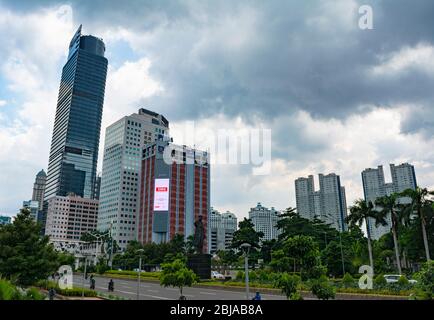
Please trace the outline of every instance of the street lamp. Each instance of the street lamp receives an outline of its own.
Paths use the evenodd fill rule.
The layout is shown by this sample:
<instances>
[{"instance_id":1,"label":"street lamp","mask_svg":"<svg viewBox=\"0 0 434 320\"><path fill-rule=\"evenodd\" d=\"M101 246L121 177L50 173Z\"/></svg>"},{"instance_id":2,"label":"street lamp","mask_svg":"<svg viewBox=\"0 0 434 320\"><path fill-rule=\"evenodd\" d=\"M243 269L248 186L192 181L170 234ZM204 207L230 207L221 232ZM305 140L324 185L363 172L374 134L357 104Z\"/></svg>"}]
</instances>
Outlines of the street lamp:
<instances>
[{"instance_id":1,"label":"street lamp","mask_svg":"<svg viewBox=\"0 0 434 320\"><path fill-rule=\"evenodd\" d=\"M248 260L248 256L251 246L249 243L244 243L240 246L244 253L245 259L245 275L246 293L246 299L249 300L250 300L249 289L249 275Z\"/></svg>"},{"instance_id":2,"label":"street lamp","mask_svg":"<svg viewBox=\"0 0 434 320\"><path fill-rule=\"evenodd\" d=\"M142 264L142 254L144 251L144 249L139 249L135 252L138 253L139 253L139 266L138 277L137 294L137 300L139 300L140 294L140 279Z\"/></svg>"},{"instance_id":3,"label":"street lamp","mask_svg":"<svg viewBox=\"0 0 434 320\"><path fill-rule=\"evenodd\" d=\"M83 256L84 254L84 271L82 281L82 299L84 299L84 293L85 285L84 285L87 269L87 260L88 254L84 253Z\"/></svg>"}]
</instances>

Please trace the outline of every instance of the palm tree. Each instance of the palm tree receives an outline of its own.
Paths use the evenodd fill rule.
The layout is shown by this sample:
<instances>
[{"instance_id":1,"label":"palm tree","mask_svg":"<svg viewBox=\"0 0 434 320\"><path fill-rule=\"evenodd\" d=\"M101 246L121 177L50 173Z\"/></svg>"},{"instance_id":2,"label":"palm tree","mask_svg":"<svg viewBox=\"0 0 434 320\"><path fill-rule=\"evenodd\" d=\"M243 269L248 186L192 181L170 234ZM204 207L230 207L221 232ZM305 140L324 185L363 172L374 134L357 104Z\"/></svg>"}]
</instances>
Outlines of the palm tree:
<instances>
[{"instance_id":1,"label":"palm tree","mask_svg":"<svg viewBox=\"0 0 434 320\"><path fill-rule=\"evenodd\" d=\"M378 211L379 218L383 217L384 219L389 213L391 218L392 224L391 228L393 237L395 253L396 261L399 274L402 274L402 270L401 267L397 232L399 222L400 224L399 209L399 205L397 202L398 194L393 194L384 196L377 199L375 203L380 209L379 213Z\"/></svg>"},{"instance_id":2,"label":"palm tree","mask_svg":"<svg viewBox=\"0 0 434 320\"><path fill-rule=\"evenodd\" d=\"M429 191L425 188L421 188L417 187L416 190L410 189L404 191L400 195L404 197L408 197L411 199L411 203L405 207L405 214L411 218L411 215L416 214L419 219L421 223L422 232L425 251L427 261L431 260L430 259L430 254L428 240L426 230L426 218L427 214L434 212L432 206L433 202L430 198L429 200L427 196L434 195L434 191Z\"/></svg>"},{"instance_id":3,"label":"palm tree","mask_svg":"<svg viewBox=\"0 0 434 320\"><path fill-rule=\"evenodd\" d=\"M352 207L350 207L350 215L346 217L346 222L351 226L356 225L360 226L365 222L367 226L367 230L368 248L370 264L372 270L374 270L374 266L372 250L371 239L370 231L368 225L368 219L371 218L375 219L377 215L374 210L374 206L371 201L367 202L362 199L358 199Z\"/></svg>"}]
</instances>

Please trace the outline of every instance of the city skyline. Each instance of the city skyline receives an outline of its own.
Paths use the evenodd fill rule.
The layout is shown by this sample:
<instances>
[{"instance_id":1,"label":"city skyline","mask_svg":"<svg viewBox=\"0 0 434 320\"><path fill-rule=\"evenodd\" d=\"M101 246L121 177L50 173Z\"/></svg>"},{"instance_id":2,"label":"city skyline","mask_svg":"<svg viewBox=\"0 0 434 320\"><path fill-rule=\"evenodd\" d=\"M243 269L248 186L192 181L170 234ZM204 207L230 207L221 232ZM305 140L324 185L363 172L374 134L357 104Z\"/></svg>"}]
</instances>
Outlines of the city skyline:
<instances>
[{"instance_id":1,"label":"city skyline","mask_svg":"<svg viewBox=\"0 0 434 320\"><path fill-rule=\"evenodd\" d=\"M239 112L235 110L233 99L249 89L258 89L258 83L244 83L249 75L245 63L236 68L239 56L247 51L264 52L266 57L272 56L261 45L266 35L257 30L275 7L264 5L265 15L246 3L216 8L216 14L226 22L225 39L217 37L218 23L209 16L203 23L204 33L178 33L182 39L178 42L169 37L174 28L169 25L159 28L159 22L143 28L149 31L148 37L139 37L141 26L134 26L125 21L93 21L79 8L64 5L60 2L46 7L39 7L32 13L2 1L0 7L16 20L27 18L30 22L6 31L15 38L26 39L33 31L46 37L46 43L30 39L25 46L11 44L0 50L0 54L5 62L1 64L0 116L0 140L5 151L0 160L3 169L0 177L9 183L7 190L3 185L0 194L0 214L13 215L17 213L24 199L30 199L35 175L40 169L47 170L49 148L61 67L67 56L67 48L71 36L79 24L83 23L86 33L101 35L106 43L109 62L105 108L103 116L102 135L109 124L144 107L164 115L171 120L171 131L175 144L185 120L196 120L199 127L218 128L222 126L248 128L260 124L273 130L272 173L268 176L260 177L252 175L249 166L214 166L211 174L212 206L222 211L228 210L235 213L239 219L248 215L249 208L259 201L282 210L290 206L295 207L295 191L292 182L300 176L322 172L337 172L346 188L348 207L357 198L364 198L360 171L383 164L409 162L415 166L420 187L432 187L434 179L434 155L430 147L433 142L431 123L418 123L417 116L429 119L431 96L424 96L425 102L413 97L416 89L409 87L406 96L391 97L392 92L403 85L399 80L423 76L433 79L430 67L434 50L425 33L405 33L397 40L390 40L390 50L384 53L374 45L373 54L367 56L366 60L354 54L350 60L372 72L370 81L384 81L383 95L375 91L365 92L364 99L339 101L339 107L326 112L315 105L316 99L325 98L323 110L333 102L319 90L324 83L317 79L328 76L327 70L319 68L309 76L317 90L309 90L304 100L287 99L297 107L289 108L283 100L276 104L264 93L258 101L264 101L264 108L251 104L253 109L246 112L245 107L251 100L241 100ZM336 19L339 28L347 30L342 36L377 43L367 34L361 34L345 17L352 7L339 2L335 10L325 11L325 18ZM181 56L186 62L181 68L174 65L180 59L163 49L165 41L173 41L171 48L183 47L183 40L189 44L203 44ZM213 67L210 51L220 39L224 51L218 51L222 70L227 69L227 74ZM303 84L307 77L297 77L298 82L284 87L298 96L310 89ZM337 59L330 62L335 72L333 88L345 87L339 76L345 76L340 71L343 67ZM198 77L196 85L202 81L204 87L192 94L196 87L189 87L183 81L190 74ZM275 79L265 72L274 66L260 59L256 72L264 74L269 82ZM315 21L315 13L307 13L302 6L292 4L305 21ZM311 32L315 37L327 37L325 33L303 24L297 31ZM228 30L235 20L236 12L242 13L239 20L241 36ZM376 21L377 28L388 34L397 26L387 26L380 16ZM306 63L290 57L284 62L293 67L298 63L308 71ZM175 17L163 9L166 20L179 19L187 26L192 25L181 17ZM44 84L35 83L35 69L43 73ZM221 83L217 80L224 76L230 87L220 91ZM194 62L205 65L210 72L198 73L200 69ZM98 171L102 169L102 143L100 143ZM190 14L199 13L206 8L187 8ZM180 77L168 77L166 73L171 67ZM411 57L419 52L423 56L417 64ZM391 8L378 6L373 9L384 13ZM268 45L276 53L279 48L274 42ZM364 90L368 89L364 83L358 82L357 87ZM323 52L337 48L324 45ZM187 105L196 112L183 112ZM7 33L0 22L0 34ZM427 10L421 3L416 10ZM308 52L309 47L303 46L299 49ZM205 101L203 106L197 107L198 101ZM214 35L216 40L204 41ZM165 53L160 57L156 56L159 51ZM42 54L52 59L41 59ZM157 8L150 8L156 12L162 12ZM276 82L276 89L283 84ZM186 95L179 93L185 88ZM208 97L206 88L212 92ZM35 20L44 22L36 25Z\"/></svg>"}]
</instances>

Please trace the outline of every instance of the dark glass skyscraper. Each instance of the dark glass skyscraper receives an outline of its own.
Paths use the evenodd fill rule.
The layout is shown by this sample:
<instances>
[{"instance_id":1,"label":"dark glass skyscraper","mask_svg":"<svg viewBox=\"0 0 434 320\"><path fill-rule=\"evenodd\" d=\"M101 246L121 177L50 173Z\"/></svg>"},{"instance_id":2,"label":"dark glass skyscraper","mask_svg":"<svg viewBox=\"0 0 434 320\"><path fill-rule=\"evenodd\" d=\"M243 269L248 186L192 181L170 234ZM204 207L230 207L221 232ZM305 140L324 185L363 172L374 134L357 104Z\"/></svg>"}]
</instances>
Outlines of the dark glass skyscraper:
<instances>
[{"instance_id":1,"label":"dark glass skyscraper","mask_svg":"<svg viewBox=\"0 0 434 320\"><path fill-rule=\"evenodd\" d=\"M70 42L68 60L63 68L58 98L48 168L48 176L44 201L56 195L65 196L70 192L85 198L93 198L95 184L100 132L108 61L104 56L105 46L101 39L88 35L81 35L81 25Z\"/></svg>"}]
</instances>

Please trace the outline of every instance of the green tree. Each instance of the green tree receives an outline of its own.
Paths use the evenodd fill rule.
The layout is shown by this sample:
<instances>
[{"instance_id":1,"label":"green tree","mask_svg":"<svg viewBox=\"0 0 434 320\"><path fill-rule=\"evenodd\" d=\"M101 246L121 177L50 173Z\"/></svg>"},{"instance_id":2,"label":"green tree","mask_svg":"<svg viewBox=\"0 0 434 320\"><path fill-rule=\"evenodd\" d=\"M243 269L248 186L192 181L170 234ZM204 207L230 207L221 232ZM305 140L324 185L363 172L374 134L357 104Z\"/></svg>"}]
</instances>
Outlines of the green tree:
<instances>
[{"instance_id":1,"label":"green tree","mask_svg":"<svg viewBox=\"0 0 434 320\"><path fill-rule=\"evenodd\" d=\"M377 215L374 210L374 205L370 200L368 203L364 200L360 199L355 201L355 203L350 209L350 215L345 219L350 226L357 225L360 227L364 221L368 226L368 219L370 218L375 219ZM370 265L373 271L374 269L374 262L373 258L372 251L371 237L369 228L367 228L367 232L368 248Z\"/></svg>"},{"instance_id":2,"label":"green tree","mask_svg":"<svg viewBox=\"0 0 434 320\"><path fill-rule=\"evenodd\" d=\"M425 299L429 300L433 299L434 293L434 261L430 260L423 265L421 270L416 277L418 281L417 286L416 284L417 293L420 299Z\"/></svg>"},{"instance_id":3,"label":"green tree","mask_svg":"<svg viewBox=\"0 0 434 320\"><path fill-rule=\"evenodd\" d=\"M405 207L404 212L410 219L414 213L421 224L422 235L425 250L426 260L429 261L430 259L430 254L428 238L426 230L427 226L427 217L432 216L433 212L433 201L427 197L434 195L434 191L429 191L425 188L419 188L419 187L415 190L409 189L404 191L400 195L404 197L408 197L411 199L411 203Z\"/></svg>"},{"instance_id":4,"label":"green tree","mask_svg":"<svg viewBox=\"0 0 434 320\"><path fill-rule=\"evenodd\" d=\"M399 274L403 274L402 273L399 248L398 243L398 226L400 223L399 209L400 209L399 203L397 202L398 196L397 194L391 194L393 195L384 196L376 200L376 205L381 208L378 214L378 219L385 219L386 215L390 215L392 223L391 230L392 228L392 233L394 244L396 262Z\"/></svg>"},{"instance_id":5,"label":"green tree","mask_svg":"<svg viewBox=\"0 0 434 320\"><path fill-rule=\"evenodd\" d=\"M299 293L299 287L301 282L301 278L297 275L291 275L285 272L285 273L280 274L278 278L274 282L273 286L282 290L282 294L283 292L289 300L300 300L302 299L300 294Z\"/></svg>"},{"instance_id":6,"label":"green tree","mask_svg":"<svg viewBox=\"0 0 434 320\"><path fill-rule=\"evenodd\" d=\"M295 236L285 240L281 249L276 250L272 252L272 261L271 266L282 271L286 271L286 268L292 268L292 272L299 272L302 278L316 277L322 274L323 272L321 265L319 249L317 244L312 237L304 236Z\"/></svg>"},{"instance_id":7,"label":"green tree","mask_svg":"<svg viewBox=\"0 0 434 320\"><path fill-rule=\"evenodd\" d=\"M183 288L192 286L193 284L197 282L198 278L196 274L192 270L188 269L184 261L178 259L171 262L162 264L162 272L160 278L160 285L166 287L170 286L179 288L181 297L183 295Z\"/></svg>"},{"instance_id":8,"label":"green tree","mask_svg":"<svg viewBox=\"0 0 434 320\"><path fill-rule=\"evenodd\" d=\"M271 262L272 256L272 251L275 246L277 241L274 239L270 240L265 240L262 242L261 251L261 257L263 260L265 264L267 264Z\"/></svg>"},{"instance_id":9,"label":"green tree","mask_svg":"<svg viewBox=\"0 0 434 320\"><path fill-rule=\"evenodd\" d=\"M51 274L55 272L60 266L57 253L49 242L48 236L40 236L40 226L31 218L29 209L22 209L12 224L7 225L0 227L0 274L7 279L13 279L19 284L26 285L30 285L41 279L45 279Z\"/></svg>"},{"instance_id":10,"label":"green tree","mask_svg":"<svg viewBox=\"0 0 434 320\"><path fill-rule=\"evenodd\" d=\"M243 243L247 243L251 245L252 249L256 249L260 248L260 239L264 236L263 232L256 232L254 228L254 224L252 223L251 219L244 218L244 220L239 222L239 229L233 233L232 248L239 249Z\"/></svg>"},{"instance_id":11,"label":"green tree","mask_svg":"<svg viewBox=\"0 0 434 320\"><path fill-rule=\"evenodd\" d=\"M338 232L328 224L324 223L322 220L316 219L310 220L300 217L293 208L288 208L280 216L277 226L280 232L277 242L274 247L278 247L283 244L286 239L296 236L308 236L313 238L318 244L320 248L324 249L327 245L328 242L338 239Z\"/></svg>"}]
</instances>

